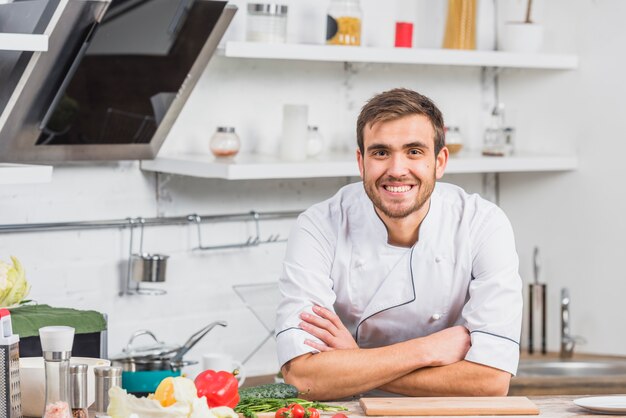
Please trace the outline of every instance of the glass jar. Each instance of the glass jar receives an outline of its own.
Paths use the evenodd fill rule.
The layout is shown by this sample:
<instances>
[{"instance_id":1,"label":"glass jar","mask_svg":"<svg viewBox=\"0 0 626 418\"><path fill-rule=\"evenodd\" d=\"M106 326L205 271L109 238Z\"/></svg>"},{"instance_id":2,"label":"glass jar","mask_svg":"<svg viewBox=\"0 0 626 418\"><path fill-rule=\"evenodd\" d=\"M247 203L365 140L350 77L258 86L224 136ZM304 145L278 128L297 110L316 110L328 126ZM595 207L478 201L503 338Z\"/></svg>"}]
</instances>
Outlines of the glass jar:
<instances>
[{"instance_id":1,"label":"glass jar","mask_svg":"<svg viewBox=\"0 0 626 418\"><path fill-rule=\"evenodd\" d=\"M226 158L235 156L240 151L240 140L238 136L235 132L235 127L227 127L219 126L210 141L210 149L214 156L220 158Z\"/></svg>"},{"instance_id":2,"label":"glass jar","mask_svg":"<svg viewBox=\"0 0 626 418\"><path fill-rule=\"evenodd\" d=\"M331 0L327 14L327 28L326 43L330 45L344 45L359 46L361 43L361 28L362 18L360 6L358 0Z\"/></svg>"},{"instance_id":3,"label":"glass jar","mask_svg":"<svg viewBox=\"0 0 626 418\"><path fill-rule=\"evenodd\" d=\"M315 157L321 154L324 150L324 141L323 137L320 133L317 126L308 126L307 137L307 157Z\"/></svg>"},{"instance_id":4,"label":"glass jar","mask_svg":"<svg viewBox=\"0 0 626 418\"><path fill-rule=\"evenodd\" d=\"M482 154L488 156L511 156L514 152L514 139L515 129L505 124L505 106L501 103L493 108L490 122L484 133L483 146Z\"/></svg>"},{"instance_id":5,"label":"glass jar","mask_svg":"<svg viewBox=\"0 0 626 418\"><path fill-rule=\"evenodd\" d=\"M286 42L288 6L268 3L249 3L247 9L248 13L247 22L247 40L253 42L284 43Z\"/></svg>"},{"instance_id":6,"label":"glass jar","mask_svg":"<svg viewBox=\"0 0 626 418\"><path fill-rule=\"evenodd\" d=\"M454 155L461 151L463 144L463 139L461 135L460 130L458 126L450 126L445 128L446 133L445 138L446 147L448 148L450 155Z\"/></svg>"}]
</instances>

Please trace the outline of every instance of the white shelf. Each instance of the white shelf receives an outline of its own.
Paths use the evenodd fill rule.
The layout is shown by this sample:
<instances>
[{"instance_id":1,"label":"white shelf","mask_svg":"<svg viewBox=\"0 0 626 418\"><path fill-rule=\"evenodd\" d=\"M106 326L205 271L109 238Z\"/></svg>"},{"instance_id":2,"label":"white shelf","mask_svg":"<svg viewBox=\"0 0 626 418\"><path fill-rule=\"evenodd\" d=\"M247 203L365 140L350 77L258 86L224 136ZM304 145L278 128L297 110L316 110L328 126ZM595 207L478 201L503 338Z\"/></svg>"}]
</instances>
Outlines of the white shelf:
<instances>
[{"instance_id":1,"label":"white shelf","mask_svg":"<svg viewBox=\"0 0 626 418\"><path fill-rule=\"evenodd\" d=\"M27 51L48 51L48 41L49 39L48 35L36 34L0 33L0 50Z\"/></svg>"},{"instance_id":2,"label":"white shelf","mask_svg":"<svg viewBox=\"0 0 626 418\"><path fill-rule=\"evenodd\" d=\"M514 53L497 51L476 51L440 49L390 48L378 48L299 44L279 44L244 42L227 42L220 53L226 57L241 58L316 61L416 64L466 66L568 70L578 68L578 57L574 55L537 53L533 54Z\"/></svg>"},{"instance_id":3,"label":"white shelf","mask_svg":"<svg viewBox=\"0 0 626 418\"><path fill-rule=\"evenodd\" d=\"M0 185L16 184L46 183L51 181L53 168L52 166L16 164L0 163Z\"/></svg>"},{"instance_id":4,"label":"white shelf","mask_svg":"<svg viewBox=\"0 0 626 418\"><path fill-rule=\"evenodd\" d=\"M355 155L339 155L296 162L286 162L274 157L251 155L240 155L229 161L218 161L213 156L189 155L181 155L158 157L154 160L143 160L140 165L143 170L205 178L217 178L233 180L307 178L359 176ZM577 157L570 156L523 154L510 157L486 157L479 154L463 153L450 159L445 173L460 173L528 172L559 171L576 170L578 163Z\"/></svg>"}]
</instances>

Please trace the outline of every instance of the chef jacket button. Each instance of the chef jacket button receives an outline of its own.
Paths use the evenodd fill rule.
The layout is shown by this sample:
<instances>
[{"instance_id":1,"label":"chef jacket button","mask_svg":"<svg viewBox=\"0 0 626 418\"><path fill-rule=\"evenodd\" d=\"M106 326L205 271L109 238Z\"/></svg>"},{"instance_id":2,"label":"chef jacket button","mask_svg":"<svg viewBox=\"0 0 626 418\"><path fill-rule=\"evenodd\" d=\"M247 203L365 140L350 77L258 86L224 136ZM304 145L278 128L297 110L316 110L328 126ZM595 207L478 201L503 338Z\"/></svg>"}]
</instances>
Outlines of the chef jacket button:
<instances>
[{"instance_id":1,"label":"chef jacket button","mask_svg":"<svg viewBox=\"0 0 626 418\"><path fill-rule=\"evenodd\" d=\"M441 319L442 315L438 313L436 313L432 315L431 318L433 321L437 321L437 320Z\"/></svg>"},{"instance_id":2,"label":"chef jacket button","mask_svg":"<svg viewBox=\"0 0 626 418\"><path fill-rule=\"evenodd\" d=\"M442 261L442 257L438 256L435 257L435 262L438 263Z\"/></svg>"}]
</instances>

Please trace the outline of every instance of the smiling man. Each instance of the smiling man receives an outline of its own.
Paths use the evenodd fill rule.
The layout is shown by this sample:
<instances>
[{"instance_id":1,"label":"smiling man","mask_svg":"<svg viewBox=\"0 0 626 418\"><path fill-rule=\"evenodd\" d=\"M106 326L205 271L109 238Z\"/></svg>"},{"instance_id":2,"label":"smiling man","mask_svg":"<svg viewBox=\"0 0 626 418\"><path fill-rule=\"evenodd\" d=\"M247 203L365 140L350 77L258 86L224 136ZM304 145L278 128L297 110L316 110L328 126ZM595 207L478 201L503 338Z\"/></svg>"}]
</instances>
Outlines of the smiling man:
<instances>
[{"instance_id":1,"label":"smiling man","mask_svg":"<svg viewBox=\"0 0 626 418\"><path fill-rule=\"evenodd\" d=\"M504 213L495 205L454 185L436 182L443 176L448 159L442 114L431 100L411 90L396 89L374 96L362 109L357 122L357 159L363 182L345 186L331 199L313 206L300 216L290 237L279 286L283 297L277 313L276 336L278 355L285 381L294 385L309 398L323 400L342 398L376 390L411 396L473 396L506 395L511 377L517 371L522 310L521 282L512 229Z\"/></svg>"}]
</instances>

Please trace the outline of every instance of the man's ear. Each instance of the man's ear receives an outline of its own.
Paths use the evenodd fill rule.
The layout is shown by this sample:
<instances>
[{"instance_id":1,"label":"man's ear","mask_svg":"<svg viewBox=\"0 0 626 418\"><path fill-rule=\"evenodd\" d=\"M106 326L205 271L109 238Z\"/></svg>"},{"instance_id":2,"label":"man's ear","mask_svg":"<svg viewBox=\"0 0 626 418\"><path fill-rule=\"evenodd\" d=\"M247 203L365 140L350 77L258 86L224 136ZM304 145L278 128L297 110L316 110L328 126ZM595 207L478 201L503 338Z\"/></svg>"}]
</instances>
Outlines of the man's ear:
<instances>
[{"instance_id":1,"label":"man's ear","mask_svg":"<svg viewBox=\"0 0 626 418\"><path fill-rule=\"evenodd\" d=\"M359 168L361 178L363 178L364 169L363 165L364 163L363 159L363 155L361 153L360 148L357 148L356 152L357 160Z\"/></svg>"},{"instance_id":2,"label":"man's ear","mask_svg":"<svg viewBox=\"0 0 626 418\"><path fill-rule=\"evenodd\" d=\"M444 146L439 152L436 158L436 179L441 179L444 174L447 164L449 157L449 153L448 148Z\"/></svg>"}]
</instances>

